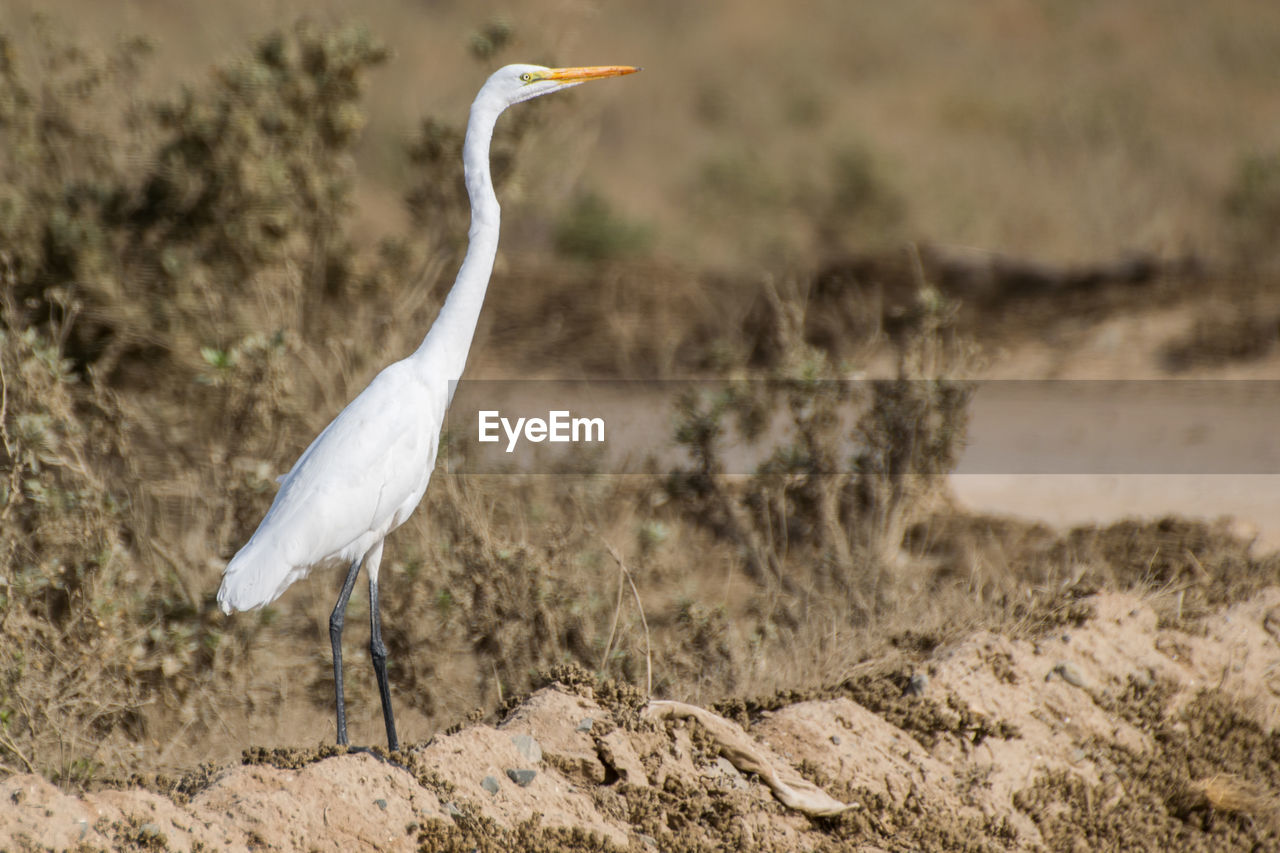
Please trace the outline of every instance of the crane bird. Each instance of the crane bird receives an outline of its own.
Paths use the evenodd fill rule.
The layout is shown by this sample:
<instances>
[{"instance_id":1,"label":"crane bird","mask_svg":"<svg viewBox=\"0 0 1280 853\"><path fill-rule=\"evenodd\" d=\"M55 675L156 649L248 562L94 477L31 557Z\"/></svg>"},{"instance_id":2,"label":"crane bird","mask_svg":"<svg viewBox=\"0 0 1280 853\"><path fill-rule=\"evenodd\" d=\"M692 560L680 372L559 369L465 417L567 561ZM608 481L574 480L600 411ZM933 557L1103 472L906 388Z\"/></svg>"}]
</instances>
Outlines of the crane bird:
<instances>
[{"instance_id":1,"label":"crane bird","mask_svg":"<svg viewBox=\"0 0 1280 853\"><path fill-rule=\"evenodd\" d=\"M413 354L385 368L312 442L281 481L280 490L254 534L226 565L217 598L224 613L257 609L270 603L317 565L336 563L350 566L329 622L333 660L338 744L348 745L344 697L341 641L345 611L361 566L367 570L370 600L370 652L378 684L389 749L399 749L386 669L387 651L382 639L378 595L378 574L386 536L406 520L423 498L436 459L440 432L453 389L464 368L495 259L499 236L500 209L490 175L489 150L496 119L510 105L591 81L639 71L630 66L552 68L515 63L491 74L472 104L462 152L465 182L472 210L468 247L454 284L425 339Z\"/></svg>"}]
</instances>

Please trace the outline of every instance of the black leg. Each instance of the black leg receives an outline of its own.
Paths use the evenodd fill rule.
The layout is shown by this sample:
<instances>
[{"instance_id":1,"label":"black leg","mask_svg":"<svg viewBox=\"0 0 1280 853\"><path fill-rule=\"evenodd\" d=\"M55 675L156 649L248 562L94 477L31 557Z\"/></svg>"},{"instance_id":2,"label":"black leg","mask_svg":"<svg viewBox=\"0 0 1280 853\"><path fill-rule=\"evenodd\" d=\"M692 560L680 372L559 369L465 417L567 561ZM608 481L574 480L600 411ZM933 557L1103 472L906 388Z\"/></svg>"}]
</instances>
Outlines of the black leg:
<instances>
[{"instance_id":1,"label":"black leg","mask_svg":"<svg viewBox=\"0 0 1280 853\"><path fill-rule=\"evenodd\" d=\"M386 669L387 652L381 636L380 613L376 572L370 572L370 609L371 627L370 652L379 688L389 749L394 752L399 749Z\"/></svg>"},{"instance_id":2,"label":"black leg","mask_svg":"<svg viewBox=\"0 0 1280 853\"><path fill-rule=\"evenodd\" d=\"M345 613L363 558L358 558L351 565L338 600L331 615L329 627L332 649L334 671L337 718L337 744L344 746L348 745L343 682L341 637L343 632Z\"/></svg>"}]
</instances>

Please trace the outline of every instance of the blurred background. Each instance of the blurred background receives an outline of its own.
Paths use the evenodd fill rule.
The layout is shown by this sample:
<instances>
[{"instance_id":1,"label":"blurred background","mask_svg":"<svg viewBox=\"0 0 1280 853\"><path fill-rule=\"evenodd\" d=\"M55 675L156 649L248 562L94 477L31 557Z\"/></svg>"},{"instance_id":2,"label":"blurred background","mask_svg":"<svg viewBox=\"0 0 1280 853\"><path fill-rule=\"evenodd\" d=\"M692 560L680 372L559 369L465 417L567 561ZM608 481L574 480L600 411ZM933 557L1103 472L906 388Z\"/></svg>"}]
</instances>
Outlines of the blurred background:
<instances>
[{"instance_id":1,"label":"blurred background","mask_svg":"<svg viewBox=\"0 0 1280 853\"><path fill-rule=\"evenodd\" d=\"M645 252L702 266L739 268L810 261L815 251L910 237L1060 261L1093 260L1139 249L1168 255L1219 250L1224 239L1224 203L1231 191L1246 191L1246 164L1274 153L1277 132L1272 113L1280 13L1270 4L1240 0L1209 12L1194 4L997 2L943 11L923 2L894 5L800 2L784 10L765 4L665 3L641 8L619 3L543 3L521 9L502 3L419 2L224 4L16 2L4 12L11 36L21 46L35 37L30 17L37 10L62 23L87 49L108 50L124 36L147 36L154 48L131 94L164 98L207 81L210 70L242 54L254 38L303 16L326 29L359 17L393 57L372 69L360 107L368 125L353 147L359 175L355 187L361 223L378 234L405 222L401 195L411 173L403 151L425 115L458 122L487 71L510 60L565 64L629 62L647 67L621 87L532 108L556 112L538 158L554 158L555 168L529 169L522 186L507 188L505 204L535 204L539 219L561 219L574 201L590 195L640 232ZM886 194L880 211L862 210L876 191Z\"/></svg>"},{"instance_id":2,"label":"blurred background","mask_svg":"<svg viewBox=\"0 0 1280 853\"><path fill-rule=\"evenodd\" d=\"M1077 585L1158 585L1194 568L1224 579L1201 602L1246 594L1276 571L1248 549L1255 538L1274 545L1275 478L950 477L981 408L980 379L1271 378L1280 360L1280 122L1280 5L1259 0L1210 5L1186 2L768 3L246 2L9 2L0 12L0 276L3 280L3 576L0 580L0 770L38 770L68 786L235 757L241 748L332 739L331 677L325 628L339 573L318 573L266 610L225 620L212 602L221 569L270 505L274 478L380 367L412 350L430 325L464 251L467 217L458 153L467 106L489 71L509 62L643 65L642 74L519 106L502 119L493 150L504 237L468 375L485 378L878 377L847 400L825 385L674 401L664 441L685 451L689 464L618 479L584 468L551 477L436 477L422 509L387 543L384 622L404 739L414 741L537 684L550 667L577 664L597 676L640 682L651 651L659 694L706 703L893 670L974 624L1021 630L1067 618ZM359 630L346 653L354 740L377 741L382 724ZM724 474L724 442L761 442L766 463L750 477ZM1132 568L1135 540L1192 557ZM832 435L833 410L858 411L851 434ZM633 577L647 621L618 594ZM784 435L759 430L771 416L790 424Z\"/></svg>"}]
</instances>

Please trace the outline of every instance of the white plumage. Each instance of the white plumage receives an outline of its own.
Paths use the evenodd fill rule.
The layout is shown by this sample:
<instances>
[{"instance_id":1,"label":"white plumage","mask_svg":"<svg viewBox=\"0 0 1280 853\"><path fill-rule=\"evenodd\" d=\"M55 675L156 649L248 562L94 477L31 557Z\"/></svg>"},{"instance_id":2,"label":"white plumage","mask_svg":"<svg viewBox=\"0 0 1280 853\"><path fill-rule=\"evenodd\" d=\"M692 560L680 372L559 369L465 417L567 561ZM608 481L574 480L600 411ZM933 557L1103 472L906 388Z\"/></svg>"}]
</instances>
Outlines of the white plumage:
<instances>
[{"instance_id":1,"label":"white plumage","mask_svg":"<svg viewBox=\"0 0 1280 853\"><path fill-rule=\"evenodd\" d=\"M448 394L448 382L419 377L413 357L386 367L307 448L284 479L279 492L255 534L227 565L217 599L224 612L245 611L269 604L317 565L355 562L405 520L422 499L434 467Z\"/></svg>"},{"instance_id":2,"label":"white plumage","mask_svg":"<svg viewBox=\"0 0 1280 853\"><path fill-rule=\"evenodd\" d=\"M389 746L398 749L386 673L386 649L381 640L377 585L384 538L407 519L424 495L437 457L439 435L455 382L461 377L486 291L498 245L500 208L490 178L489 145L497 118L510 105L591 80L631 73L639 69L618 66L551 69L532 65L509 65L492 74L472 104L463 150L464 174L472 211L468 248L454 285L422 345L412 355L385 368L313 441L284 478L274 501L252 537L227 565L218 594L219 605L227 614L266 606L315 567L344 562L349 566L343 589L329 622L334 665L338 743L347 744L340 643L346 606L361 564L365 567L370 585L371 653L378 681Z\"/></svg>"}]
</instances>

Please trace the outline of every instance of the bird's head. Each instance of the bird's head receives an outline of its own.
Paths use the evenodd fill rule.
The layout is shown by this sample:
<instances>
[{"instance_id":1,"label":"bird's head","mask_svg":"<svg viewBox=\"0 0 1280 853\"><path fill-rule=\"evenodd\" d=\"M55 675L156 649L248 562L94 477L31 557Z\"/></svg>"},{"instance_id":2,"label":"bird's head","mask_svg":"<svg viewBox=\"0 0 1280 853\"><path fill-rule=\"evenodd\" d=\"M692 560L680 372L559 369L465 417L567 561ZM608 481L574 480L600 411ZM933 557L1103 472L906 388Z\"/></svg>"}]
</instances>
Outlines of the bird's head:
<instances>
[{"instance_id":1,"label":"bird's head","mask_svg":"<svg viewBox=\"0 0 1280 853\"><path fill-rule=\"evenodd\" d=\"M629 66L603 66L554 68L525 64L513 64L501 68L492 74L482 89L482 93L493 97L505 106L578 85L585 82L634 73L641 69Z\"/></svg>"}]
</instances>

